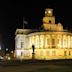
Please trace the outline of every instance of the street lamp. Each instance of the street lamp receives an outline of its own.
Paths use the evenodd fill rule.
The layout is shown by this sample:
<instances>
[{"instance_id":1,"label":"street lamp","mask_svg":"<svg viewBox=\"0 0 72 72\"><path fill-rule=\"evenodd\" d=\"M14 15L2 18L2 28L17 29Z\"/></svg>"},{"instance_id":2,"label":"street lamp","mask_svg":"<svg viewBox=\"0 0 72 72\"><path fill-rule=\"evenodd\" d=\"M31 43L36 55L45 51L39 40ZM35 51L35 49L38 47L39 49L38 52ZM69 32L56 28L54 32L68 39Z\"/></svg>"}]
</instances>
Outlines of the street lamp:
<instances>
[{"instance_id":1,"label":"street lamp","mask_svg":"<svg viewBox=\"0 0 72 72\"><path fill-rule=\"evenodd\" d=\"M6 51L8 51L8 48L6 48Z\"/></svg>"},{"instance_id":2,"label":"street lamp","mask_svg":"<svg viewBox=\"0 0 72 72\"><path fill-rule=\"evenodd\" d=\"M0 44L0 51L2 49Z\"/></svg>"},{"instance_id":3,"label":"street lamp","mask_svg":"<svg viewBox=\"0 0 72 72\"><path fill-rule=\"evenodd\" d=\"M0 49L1 51L1 46Z\"/></svg>"},{"instance_id":4,"label":"street lamp","mask_svg":"<svg viewBox=\"0 0 72 72\"><path fill-rule=\"evenodd\" d=\"M13 51L10 52L13 53Z\"/></svg>"},{"instance_id":5,"label":"street lamp","mask_svg":"<svg viewBox=\"0 0 72 72\"><path fill-rule=\"evenodd\" d=\"M0 60L1 58L1 45L0 47Z\"/></svg>"}]
</instances>

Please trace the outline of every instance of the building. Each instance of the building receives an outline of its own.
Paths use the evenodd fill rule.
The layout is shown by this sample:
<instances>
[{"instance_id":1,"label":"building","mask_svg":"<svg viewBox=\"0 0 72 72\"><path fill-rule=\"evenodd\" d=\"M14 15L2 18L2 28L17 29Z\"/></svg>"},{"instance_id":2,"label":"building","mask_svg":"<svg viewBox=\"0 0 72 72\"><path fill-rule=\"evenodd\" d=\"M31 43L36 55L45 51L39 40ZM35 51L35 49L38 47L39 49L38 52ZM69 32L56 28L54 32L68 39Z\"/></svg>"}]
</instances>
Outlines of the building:
<instances>
[{"instance_id":1,"label":"building","mask_svg":"<svg viewBox=\"0 0 72 72\"><path fill-rule=\"evenodd\" d=\"M15 57L18 59L35 59L44 60L59 59L72 59L72 33L71 33L68 31L63 29L63 27L61 23L55 24L55 16L53 14L53 9L48 8L46 9L45 10L45 17L43 17L43 22L42 27L44 28L40 30L39 28L39 30L29 29L16 29L15 36L16 34L15 39Z\"/></svg>"}]
</instances>

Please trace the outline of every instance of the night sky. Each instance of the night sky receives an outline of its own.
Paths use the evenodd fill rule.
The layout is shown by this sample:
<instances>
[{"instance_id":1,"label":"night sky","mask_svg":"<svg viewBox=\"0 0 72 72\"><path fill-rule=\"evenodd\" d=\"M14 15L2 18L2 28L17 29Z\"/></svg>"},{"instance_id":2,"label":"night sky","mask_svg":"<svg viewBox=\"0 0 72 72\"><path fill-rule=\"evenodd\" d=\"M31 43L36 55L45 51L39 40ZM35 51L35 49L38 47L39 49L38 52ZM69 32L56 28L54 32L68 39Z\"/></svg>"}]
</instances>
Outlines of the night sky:
<instances>
[{"instance_id":1,"label":"night sky","mask_svg":"<svg viewBox=\"0 0 72 72\"><path fill-rule=\"evenodd\" d=\"M27 22L28 20L28 24L24 26L26 27L24 28L40 28L38 27L42 25L42 18L44 15L45 8L53 8L54 10L54 14L56 17L56 23L61 22L64 27L65 28L71 30L72 30L71 27L72 29L72 4L71 0L56 0L58 1L54 0L24 0L24 2L18 1L14 2L12 1L8 1L0 2L0 36L1 34L0 38L1 37L0 39L4 48L8 48L12 50L13 48L14 50L14 39L15 35L13 34L15 34L15 30L18 28L22 28L22 24L23 16L26 20Z\"/></svg>"}]
</instances>

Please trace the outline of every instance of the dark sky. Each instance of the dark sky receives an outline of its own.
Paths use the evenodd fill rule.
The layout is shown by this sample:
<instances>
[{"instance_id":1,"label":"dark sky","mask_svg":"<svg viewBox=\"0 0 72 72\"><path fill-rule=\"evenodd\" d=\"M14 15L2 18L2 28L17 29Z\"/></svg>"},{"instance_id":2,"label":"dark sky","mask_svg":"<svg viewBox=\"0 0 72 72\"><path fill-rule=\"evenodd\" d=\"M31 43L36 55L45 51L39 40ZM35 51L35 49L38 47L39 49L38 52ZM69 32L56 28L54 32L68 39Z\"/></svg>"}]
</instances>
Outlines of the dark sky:
<instances>
[{"instance_id":1,"label":"dark sky","mask_svg":"<svg viewBox=\"0 0 72 72\"><path fill-rule=\"evenodd\" d=\"M24 2L19 1L13 2L15 1L8 1L0 2L0 32L2 43L3 44L4 44L5 49L6 47L10 49L14 49L14 39L15 35L14 34L16 29L18 28L22 28L22 20L24 16L25 18L28 22L28 25L25 25L25 28L37 28L42 25L42 18L44 15L45 8L53 8L54 10L54 14L56 17L56 23L61 22L63 24L64 28L66 28L70 30L71 30L72 26L72 6L71 2L72 4L71 0L24 0Z\"/></svg>"}]
</instances>

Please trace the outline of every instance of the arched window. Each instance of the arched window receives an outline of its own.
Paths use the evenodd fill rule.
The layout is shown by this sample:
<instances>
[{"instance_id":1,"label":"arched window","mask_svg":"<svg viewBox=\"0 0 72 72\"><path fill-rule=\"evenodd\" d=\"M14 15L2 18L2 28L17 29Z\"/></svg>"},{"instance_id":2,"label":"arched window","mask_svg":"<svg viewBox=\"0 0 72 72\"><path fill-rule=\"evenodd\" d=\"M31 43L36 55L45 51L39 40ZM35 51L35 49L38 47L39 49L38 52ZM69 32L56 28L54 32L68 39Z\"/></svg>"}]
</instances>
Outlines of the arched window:
<instances>
[{"instance_id":1,"label":"arched window","mask_svg":"<svg viewBox=\"0 0 72 72\"><path fill-rule=\"evenodd\" d=\"M71 51L69 51L69 57L71 55Z\"/></svg>"},{"instance_id":2,"label":"arched window","mask_svg":"<svg viewBox=\"0 0 72 72\"><path fill-rule=\"evenodd\" d=\"M52 39L52 48L55 48L55 39Z\"/></svg>"},{"instance_id":3,"label":"arched window","mask_svg":"<svg viewBox=\"0 0 72 72\"><path fill-rule=\"evenodd\" d=\"M64 51L64 56L68 55L67 54L67 51Z\"/></svg>"}]
</instances>

